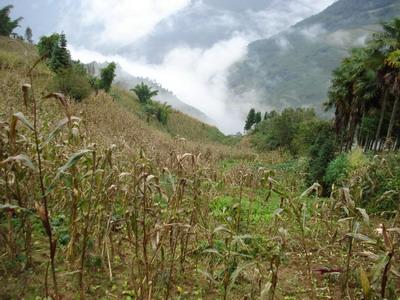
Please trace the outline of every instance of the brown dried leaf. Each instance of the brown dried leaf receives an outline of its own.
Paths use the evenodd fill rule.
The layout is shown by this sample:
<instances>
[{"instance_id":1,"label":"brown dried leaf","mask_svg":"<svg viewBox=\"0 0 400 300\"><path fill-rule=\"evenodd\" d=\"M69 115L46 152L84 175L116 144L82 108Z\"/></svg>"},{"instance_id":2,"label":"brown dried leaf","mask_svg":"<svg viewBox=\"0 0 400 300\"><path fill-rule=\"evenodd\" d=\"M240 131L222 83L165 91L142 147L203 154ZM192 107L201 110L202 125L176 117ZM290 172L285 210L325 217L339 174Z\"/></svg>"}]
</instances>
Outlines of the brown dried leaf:
<instances>
[{"instance_id":1,"label":"brown dried leaf","mask_svg":"<svg viewBox=\"0 0 400 300\"><path fill-rule=\"evenodd\" d=\"M46 222L47 219L45 209L43 205L38 203L39 202L35 202L35 208L40 219L44 222Z\"/></svg>"}]
</instances>

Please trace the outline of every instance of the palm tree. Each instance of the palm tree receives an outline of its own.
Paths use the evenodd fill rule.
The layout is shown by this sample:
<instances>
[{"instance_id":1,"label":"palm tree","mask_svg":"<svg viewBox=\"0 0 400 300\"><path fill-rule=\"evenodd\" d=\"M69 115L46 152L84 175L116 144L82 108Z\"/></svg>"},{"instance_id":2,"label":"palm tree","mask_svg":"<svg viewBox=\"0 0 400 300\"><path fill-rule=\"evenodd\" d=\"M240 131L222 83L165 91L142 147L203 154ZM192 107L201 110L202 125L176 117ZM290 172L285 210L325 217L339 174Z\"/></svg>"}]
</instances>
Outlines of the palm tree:
<instances>
[{"instance_id":1,"label":"palm tree","mask_svg":"<svg viewBox=\"0 0 400 300\"><path fill-rule=\"evenodd\" d=\"M338 68L334 70L333 75L332 83L328 93L328 102L325 103L326 110L328 110L335 106L335 130L338 137L340 137L340 149L344 151L344 145L347 133L349 126L350 116L352 97L352 85L350 80L349 63L348 65L349 60L346 58Z\"/></svg>"},{"instance_id":2,"label":"palm tree","mask_svg":"<svg viewBox=\"0 0 400 300\"><path fill-rule=\"evenodd\" d=\"M335 107L335 124L337 136L341 137L341 149L349 150L356 136L359 143L367 150L371 148L376 149L380 145L385 118L391 106L391 114L386 134L385 145L389 146L394 133L398 127L396 123L399 114L400 98L400 17L390 22L383 24L383 32L375 34L366 47L352 50L349 57L343 60L341 64L333 73L333 77L328 96L328 101L325 105L327 109Z\"/></svg>"},{"instance_id":3,"label":"palm tree","mask_svg":"<svg viewBox=\"0 0 400 300\"><path fill-rule=\"evenodd\" d=\"M366 131L365 125L370 122L371 117L374 118L375 110L379 107L381 98L381 92L378 79L378 70L380 65L374 54L374 50L367 47L353 53L355 62L357 63L357 73L355 74L353 91L354 97L360 100L359 107L360 111L358 117L361 122L358 126L358 132L357 136L359 143L363 146L373 140L371 130Z\"/></svg>"},{"instance_id":4,"label":"palm tree","mask_svg":"<svg viewBox=\"0 0 400 300\"><path fill-rule=\"evenodd\" d=\"M20 17L14 20L11 20L10 15L12 8L13 10L13 5L8 5L0 9L0 35L3 36L10 36L13 32L14 29L18 27L20 22L20 21L24 18Z\"/></svg>"},{"instance_id":5,"label":"palm tree","mask_svg":"<svg viewBox=\"0 0 400 300\"><path fill-rule=\"evenodd\" d=\"M336 107L335 118L335 125L337 134L341 136L341 149L344 145L344 150L348 150L352 145L361 121L365 115L368 103L374 96L376 88L374 84L375 78L374 72L368 68L367 62L369 55L367 49L357 48L352 50L351 56L343 60L342 64L334 72L334 76L331 87L329 91L329 100L326 105L328 109L334 105Z\"/></svg>"},{"instance_id":6,"label":"palm tree","mask_svg":"<svg viewBox=\"0 0 400 300\"><path fill-rule=\"evenodd\" d=\"M392 137L393 130L395 122L398 112L398 108L400 100L400 50L395 50L389 54L385 62L389 69L386 75L386 81L389 91L394 97L394 101L390 120L387 132L386 139L386 144L388 145ZM399 29L400 31L400 26Z\"/></svg>"},{"instance_id":7,"label":"palm tree","mask_svg":"<svg viewBox=\"0 0 400 300\"><path fill-rule=\"evenodd\" d=\"M392 136L394 126L398 111L399 102L400 84L399 80L400 68L400 18L395 18L394 20L383 24L383 32L375 34L373 42L375 46L384 57L386 57L384 64L384 89L386 94L388 93L395 97L392 107L391 116L386 136L386 144L388 144Z\"/></svg>"},{"instance_id":8,"label":"palm tree","mask_svg":"<svg viewBox=\"0 0 400 300\"><path fill-rule=\"evenodd\" d=\"M164 125L166 125L168 121L169 115L170 114L172 110L170 104L169 106L166 102L162 104L158 104L157 107L156 116L158 121Z\"/></svg>"},{"instance_id":9,"label":"palm tree","mask_svg":"<svg viewBox=\"0 0 400 300\"><path fill-rule=\"evenodd\" d=\"M142 82L142 83L137 85L132 89L130 89L130 91L134 91L137 96L140 102L144 104L152 100L152 98L158 95L158 91L156 90L152 90L152 88Z\"/></svg>"}]
</instances>

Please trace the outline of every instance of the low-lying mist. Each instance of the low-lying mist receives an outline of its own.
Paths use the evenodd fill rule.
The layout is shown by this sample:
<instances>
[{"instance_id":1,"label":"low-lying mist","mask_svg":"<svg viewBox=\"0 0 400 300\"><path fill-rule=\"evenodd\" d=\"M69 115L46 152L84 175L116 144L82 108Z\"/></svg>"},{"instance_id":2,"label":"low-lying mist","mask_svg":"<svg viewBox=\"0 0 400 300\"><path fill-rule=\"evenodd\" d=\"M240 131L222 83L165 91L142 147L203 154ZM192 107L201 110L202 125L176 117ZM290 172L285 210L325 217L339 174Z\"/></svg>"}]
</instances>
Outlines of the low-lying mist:
<instances>
[{"instance_id":1,"label":"low-lying mist","mask_svg":"<svg viewBox=\"0 0 400 300\"><path fill-rule=\"evenodd\" d=\"M261 1L245 10L236 5L239 1L234 1L229 5L218 6L206 1L175 1L176 7L169 9L155 0L151 0L152 5L144 5L143 9L152 10L152 22L148 22L147 27L138 28L132 20L137 12L133 12L134 5L128 1L122 1L120 9L114 9L108 4L97 5L93 0L84 0L82 5L89 16L83 16L76 12L66 15L63 22L66 26L67 35L72 36L70 48L73 57L87 63L94 61L100 62L115 61L128 73L134 76L146 77L159 82L162 86L171 91L182 101L198 109L208 115L222 132L229 134L234 134L243 130L244 120L250 108L254 107L263 112L269 109L265 96L255 90L239 96L228 89L227 80L231 66L242 59L246 54L248 44L257 39L273 36L298 21L322 9L333 2L333 0L325 0L315 4L312 0ZM81 26L80 32L74 35L70 20L74 16ZM160 15L154 14L154 8L160 8Z\"/></svg>"}]
</instances>

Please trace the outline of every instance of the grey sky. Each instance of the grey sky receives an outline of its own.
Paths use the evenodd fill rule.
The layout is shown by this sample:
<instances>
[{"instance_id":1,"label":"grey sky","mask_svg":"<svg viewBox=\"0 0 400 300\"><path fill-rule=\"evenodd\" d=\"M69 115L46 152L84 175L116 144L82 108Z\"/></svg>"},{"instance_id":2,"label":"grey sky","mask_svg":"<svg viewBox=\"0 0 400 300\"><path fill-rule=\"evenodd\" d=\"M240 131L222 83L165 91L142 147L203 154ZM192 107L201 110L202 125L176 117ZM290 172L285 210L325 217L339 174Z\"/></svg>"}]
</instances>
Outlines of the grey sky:
<instances>
[{"instance_id":1,"label":"grey sky","mask_svg":"<svg viewBox=\"0 0 400 300\"><path fill-rule=\"evenodd\" d=\"M270 37L303 19L322 10L335 0L142 0L9 0L5 4L14 4L13 17L24 17L21 28L22 33L28 25L32 28L35 41L42 35L63 30L66 34L73 56L85 62L92 60L115 60L133 75L153 78L172 91L183 101L203 111L213 118L224 132L235 132L242 128L241 121L249 105L234 109L229 105L225 83L227 70L246 53L246 45L257 39Z\"/></svg>"}]
</instances>

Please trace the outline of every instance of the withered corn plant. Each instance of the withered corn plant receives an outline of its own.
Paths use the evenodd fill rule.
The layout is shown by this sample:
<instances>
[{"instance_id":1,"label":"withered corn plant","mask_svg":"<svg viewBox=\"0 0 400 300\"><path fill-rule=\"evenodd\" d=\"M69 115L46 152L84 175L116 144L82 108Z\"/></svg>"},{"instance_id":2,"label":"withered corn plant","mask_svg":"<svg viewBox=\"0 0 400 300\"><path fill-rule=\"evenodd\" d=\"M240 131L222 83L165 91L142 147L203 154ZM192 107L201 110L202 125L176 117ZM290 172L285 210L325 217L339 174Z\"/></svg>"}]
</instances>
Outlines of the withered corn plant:
<instances>
[{"instance_id":1,"label":"withered corn plant","mask_svg":"<svg viewBox=\"0 0 400 300\"><path fill-rule=\"evenodd\" d=\"M0 112L0 277L0 298L26 298L39 297L71 299L263 299L394 299L399 291L399 211L383 215L391 217L397 213L397 220L369 214L366 208L360 208L366 199L365 188L370 182L364 173L356 177L348 188L333 187L330 198L321 198L321 185L315 184L307 189L304 183L304 171L275 168L274 163L281 162L282 156L263 157L216 145L203 145L178 137L173 138L145 124L102 92L79 104L59 93L39 88L39 80L49 80L46 74L37 74L42 63L39 59L24 78L16 83L10 75L0 78L0 92L9 94L17 86L13 103L4 114ZM397 191L389 191L391 200L395 199Z\"/></svg>"}]
</instances>

